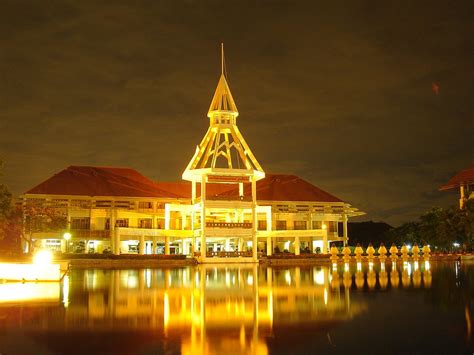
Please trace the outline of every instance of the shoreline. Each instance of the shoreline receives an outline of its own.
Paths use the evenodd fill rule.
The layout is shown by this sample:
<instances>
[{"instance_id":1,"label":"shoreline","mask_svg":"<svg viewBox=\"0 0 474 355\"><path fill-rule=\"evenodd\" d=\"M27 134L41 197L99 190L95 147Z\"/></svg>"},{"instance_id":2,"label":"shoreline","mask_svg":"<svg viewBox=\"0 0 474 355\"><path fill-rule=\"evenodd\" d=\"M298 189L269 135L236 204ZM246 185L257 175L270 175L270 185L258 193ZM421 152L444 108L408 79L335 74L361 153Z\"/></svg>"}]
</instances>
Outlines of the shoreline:
<instances>
[{"instance_id":1,"label":"shoreline","mask_svg":"<svg viewBox=\"0 0 474 355\"><path fill-rule=\"evenodd\" d=\"M129 255L109 257L102 258L98 257L87 258L79 257L62 257L55 260L56 262L69 264L69 268L74 269L99 268L104 269L148 268L163 267L179 267L190 266L199 264L196 259L191 257L177 256L165 257ZM319 254L309 256L301 255L297 256L293 255L282 255L260 258L257 264L265 266L289 266L312 265L327 265L333 263L330 254ZM474 261L474 253L462 254L439 254L435 253L430 255L429 260L434 262L439 261ZM22 256L18 257L12 257L0 258L0 262L27 263L32 261L32 258L27 256ZM342 256L338 257L337 264L344 263ZM353 255L348 263L354 263L357 261ZM367 256L362 256L361 262L368 262ZM385 258L385 262L391 262L390 255ZM409 255L408 262L414 261L413 257ZM400 255L396 262L404 261ZM379 257L375 256L373 260L378 263ZM219 265L232 265L236 263L224 263ZM425 260L421 255L417 261Z\"/></svg>"}]
</instances>

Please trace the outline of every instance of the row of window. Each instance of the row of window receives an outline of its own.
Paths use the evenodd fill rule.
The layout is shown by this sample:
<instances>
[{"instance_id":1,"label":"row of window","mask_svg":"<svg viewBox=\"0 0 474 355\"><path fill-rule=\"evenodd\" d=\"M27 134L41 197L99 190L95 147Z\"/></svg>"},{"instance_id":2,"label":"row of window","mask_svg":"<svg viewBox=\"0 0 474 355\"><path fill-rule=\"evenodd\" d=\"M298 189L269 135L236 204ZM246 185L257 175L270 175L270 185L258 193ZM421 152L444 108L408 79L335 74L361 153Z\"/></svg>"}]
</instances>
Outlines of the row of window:
<instances>
[{"instance_id":1,"label":"row of window","mask_svg":"<svg viewBox=\"0 0 474 355\"><path fill-rule=\"evenodd\" d=\"M71 229L90 230L90 218L71 218ZM324 225L329 232L337 232L337 222L333 221L312 221L312 229L323 229ZM153 228L153 222L152 218L138 219L138 228L144 228L149 229ZM307 230L307 221L293 221L293 230ZM120 219L116 219L115 223L115 227L129 228L129 218L122 218ZM286 220L276 220L276 230L287 230L288 226ZM267 220L258 220L258 230L267 230ZM105 222L105 230L110 230L110 220L108 217ZM163 229L163 220L157 222L157 226L154 228Z\"/></svg>"},{"instance_id":2,"label":"row of window","mask_svg":"<svg viewBox=\"0 0 474 355\"><path fill-rule=\"evenodd\" d=\"M126 201L98 200L93 201L93 205L91 200L84 200L76 199L78 200L56 199L49 200L43 199L26 199L26 206L37 207L55 207L59 208L63 207L88 208L94 207L95 208L112 208L112 207L124 209L135 209L135 208L147 210L153 209L153 201L138 201L138 203L135 201ZM159 209L164 209L165 203L157 203L156 208Z\"/></svg>"},{"instance_id":3,"label":"row of window","mask_svg":"<svg viewBox=\"0 0 474 355\"><path fill-rule=\"evenodd\" d=\"M312 221L312 229L321 229L326 228L328 232L333 233L338 231L337 228L337 222L333 221ZM293 224L293 230L306 230L307 228L307 221L294 221ZM288 230L288 224L286 220L277 220L276 223L276 230Z\"/></svg>"},{"instance_id":4,"label":"row of window","mask_svg":"<svg viewBox=\"0 0 474 355\"><path fill-rule=\"evenodd\" d=\"M90 218L71 218L71 229L82 230L90 230ZM145 228L149 229L153 228L153 222L152 218L147 218L143 219L139 219L137 228ZM115 227L129 228L129 219L127 218L115 219ZM110 230L110 218L105 219L105 230ZM162 229L163 227L163 221L158 221L155 228Z\"/></svg>"}]
</instances>

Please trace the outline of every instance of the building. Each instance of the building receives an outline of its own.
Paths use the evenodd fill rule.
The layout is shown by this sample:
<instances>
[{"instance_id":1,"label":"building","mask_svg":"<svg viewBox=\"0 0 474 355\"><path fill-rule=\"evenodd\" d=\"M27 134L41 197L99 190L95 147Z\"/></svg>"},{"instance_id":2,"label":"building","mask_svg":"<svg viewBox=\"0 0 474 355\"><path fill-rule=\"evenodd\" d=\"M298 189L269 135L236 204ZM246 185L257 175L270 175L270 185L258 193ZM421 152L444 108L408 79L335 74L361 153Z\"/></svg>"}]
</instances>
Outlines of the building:
<instances>
[{"instance_id":1,"label":"building","mask_svg":"<svg viewBox=\"0 0 474 355\"><path fill-rule=\"evenodd\" d=\"M243 261L256 262L259 252L270 256L275 250L292 252L298 255L302 252L328 251L329 242L348 242L347 222L349 217L364 214L349 204L294 175L266 174L249 148L237 126L238 111L225 76L222 64L222 72L208 113L209 127L182 176L183 182L154 182L132 169L124 168L71 166L28 191L21 197L26 216L25 229L36 246L71 252L99 252L152 254L157 253L171 254L176 253L195 256L201 262ZM43 222L44 218L50 221L57 221L52 228ZM339 222L343 225L340 237L338 229ZM43 218L39 223L34 214Z\"/></svg>"},{"instance_id":2,"label":"building","mask_svg":"<svg viewBox=\"0 0 474 355\"><path fill-rule=\"evenodd\" d=\"M459 189L460 195L459 199L459 203L460 209L463 209L466 201L469 199L474 199L474 165L461 171L450 179L446 184L440 187L440 190L444 190Z\"/></svg>"}]
</instances>

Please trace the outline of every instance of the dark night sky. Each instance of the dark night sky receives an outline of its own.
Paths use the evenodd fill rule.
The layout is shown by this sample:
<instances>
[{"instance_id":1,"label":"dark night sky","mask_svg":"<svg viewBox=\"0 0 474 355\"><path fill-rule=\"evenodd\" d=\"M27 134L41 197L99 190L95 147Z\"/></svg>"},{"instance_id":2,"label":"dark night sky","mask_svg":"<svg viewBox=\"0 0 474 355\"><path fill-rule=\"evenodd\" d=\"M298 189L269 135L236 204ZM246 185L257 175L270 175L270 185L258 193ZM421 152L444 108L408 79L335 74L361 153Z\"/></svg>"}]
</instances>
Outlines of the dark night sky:
<instances>
[{"instance_id":1,"label":"dark night sky","mask_svg":"<svg viewBox=\"0 0 474 355\"><path fill-rule=\"evenodd\" d=\"M436 191L451 175L473 163L474 103L474 4L472 0L448 1L188 1L52 1L0 0L0 156L6 163L4 180L16 194L23 192L69 165L129 166L156 180L178 180L208 126L207 111L220 71L219 42L225 41L229 82L240 113L237 124L265 171L297 174L368 213L365 219L383 220L395 225L413 218L432 206L456 204L456 195ZM438 96L432 90L433 81L441 86Z\"/></svg>"}]
</instances>

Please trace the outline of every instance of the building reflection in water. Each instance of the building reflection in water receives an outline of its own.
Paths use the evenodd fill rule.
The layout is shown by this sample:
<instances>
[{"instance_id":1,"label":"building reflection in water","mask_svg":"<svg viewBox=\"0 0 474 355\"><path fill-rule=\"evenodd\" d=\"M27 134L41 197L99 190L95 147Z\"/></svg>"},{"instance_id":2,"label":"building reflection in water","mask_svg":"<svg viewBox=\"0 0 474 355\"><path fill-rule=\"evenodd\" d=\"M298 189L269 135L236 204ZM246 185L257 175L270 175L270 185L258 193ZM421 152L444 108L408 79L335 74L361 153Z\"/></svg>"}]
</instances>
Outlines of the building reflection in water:
<instances>
[{"instance_id":1,"label":"building reflection in water","mask_svg":"<svg viewBox=\"0 0 474 355\"><path fill-rule=\"evenodd\" d=\"M422 262L401 264L383 263L336 264L327 266L283 267L225 266L220 267L205 265L194 267L165 269L115 270L75 270L64 280L60 291L57 284L43 284L36 301L47 299L62 304L61 311L54 321L41 323L44 329L49 329L52 323L67 330L89 329L106 330L151 330L159 337L165 337L179 343L182 354L215 354L229 352L235 353L268 354L266 338L271 337L275 327L297 327L301 324L328 328L339 322L347 321L366 309L366 304L361 301L351 301L350 292L400 287L429 287L431 283L430 263ZM12 300L12 295L6 288L15 288L15 294L20 295L22 285L0 284L0 305L8 305ZM35 301L34 294L29 293L28 299Z\"/></svg>"}]
</instances>

